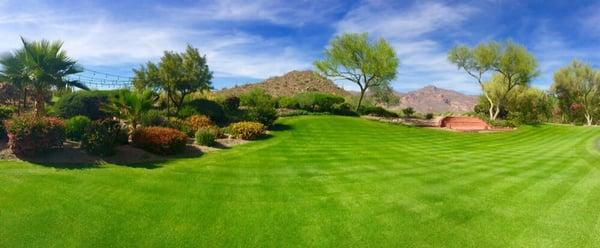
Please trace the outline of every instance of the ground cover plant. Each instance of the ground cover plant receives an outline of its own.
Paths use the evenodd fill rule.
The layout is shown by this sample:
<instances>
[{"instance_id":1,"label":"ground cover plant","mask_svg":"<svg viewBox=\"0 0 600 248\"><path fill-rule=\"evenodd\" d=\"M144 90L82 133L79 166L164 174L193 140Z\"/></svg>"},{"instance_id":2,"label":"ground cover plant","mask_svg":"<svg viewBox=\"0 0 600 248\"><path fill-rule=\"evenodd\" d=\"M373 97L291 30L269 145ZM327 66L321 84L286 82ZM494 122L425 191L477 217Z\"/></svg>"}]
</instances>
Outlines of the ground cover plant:
<instances>
[{"instance_id":1,"label":"ground cover plant","mask_svg":"<svg viewBox=\"0 0 600 248\"><path fill-rule=\"evenodd\" d=\"M388 124L359 118L332 116L301 116L281 119L269 138L191 159L175 160L155 165L155 170L109 164L85 169L61 169L21 162L1 161L0 169L0 247L32 246L120 246L130 244L145 246L213 246L222 247L245 246L278 247L288 246L309 247L319 246L446 247L593 247L599 243L600 191L600 156L596 147L600 129L557 125L525 126L511 132L482 134L458 133Z\"/></svg>"}]
</instances>

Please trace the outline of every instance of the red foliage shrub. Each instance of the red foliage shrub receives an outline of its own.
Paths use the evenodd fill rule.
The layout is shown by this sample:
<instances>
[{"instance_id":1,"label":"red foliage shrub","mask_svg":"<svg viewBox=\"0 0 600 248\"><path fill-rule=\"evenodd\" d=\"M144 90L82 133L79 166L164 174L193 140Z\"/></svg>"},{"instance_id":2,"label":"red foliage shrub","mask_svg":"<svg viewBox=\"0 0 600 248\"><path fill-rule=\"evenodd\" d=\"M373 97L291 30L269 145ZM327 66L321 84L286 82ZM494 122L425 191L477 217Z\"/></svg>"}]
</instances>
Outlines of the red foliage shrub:
<instances>
[{"instance_id":1,"label":"red foliage shrub","mask_svg":"<svg viewBox=\"0 0 600 248\"><path fill-rule=\"evenodd\" d=\"M133 145L149 152L164 155L174 154L183 151L187 142L187 136L182 132L172 128L156 127L143 127L135 130L132 134L132 143Z\"/></svg>"},{"instance_id":2,"label":"red foliage shrub","mask_svg":"<svg viewBox=\"0 0 600 248\"><path fill-rule=\"evenodd\" d=\"M52 117L40 118L34 115L24 115L22 116L16 117L6 122L6 124L9 140L9 146L13 153L18 156L32 156L49 150L53 148L62 148L65 137L65 125L63 121L57 118Z\"/></svg>"},{"instance_id":3,"label":"red foliage shrub","mask_svg":"<svg viewBox=\"0 0 600 248\"><path fill-rule=\"evenodd\" d=\"M186 117L185 123L188 127L190 129L195 133L198 129L210 127L214 125L212 121L211 121L209 117L202 115L193 115L187 118Z\"/></svg>"}]
</instances>

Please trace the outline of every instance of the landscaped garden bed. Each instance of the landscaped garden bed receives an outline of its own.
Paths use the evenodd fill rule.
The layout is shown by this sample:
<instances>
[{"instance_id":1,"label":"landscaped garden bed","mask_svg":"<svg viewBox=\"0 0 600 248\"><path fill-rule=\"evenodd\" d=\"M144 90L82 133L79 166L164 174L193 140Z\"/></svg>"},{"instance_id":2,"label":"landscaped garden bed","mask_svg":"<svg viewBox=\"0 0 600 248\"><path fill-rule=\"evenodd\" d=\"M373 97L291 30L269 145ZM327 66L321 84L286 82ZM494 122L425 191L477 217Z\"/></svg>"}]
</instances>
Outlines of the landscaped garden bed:
<instances>
[{"instance_id":1,"label":"landscaped garden bed","mask_svg":"<svg viewBox=\"0 0 600 248\"><path fill-rule=\"evenodd\" d=\"M71 164L75 165L92 164L102 164L106 163L117 164L138 164L158 162L162 162L179 158L196 158L201 156L206 153L227 149L242 144L248 143L249 141L238 139L223 138L225 139L216 139L214 146L203 146L194 144L192 139L187 140L187 143L182 152L174 155L165 156L157 155L131 145L125 145L117 146L113 155L104 157L86 153L78 142L69 141L65 142L63 148L53 149L41 155L32 157L19 157L14 154L8 146L7 141L0 141L0 161L22 161L50 165L58 165Z\"/></svg>"}]
</instances>

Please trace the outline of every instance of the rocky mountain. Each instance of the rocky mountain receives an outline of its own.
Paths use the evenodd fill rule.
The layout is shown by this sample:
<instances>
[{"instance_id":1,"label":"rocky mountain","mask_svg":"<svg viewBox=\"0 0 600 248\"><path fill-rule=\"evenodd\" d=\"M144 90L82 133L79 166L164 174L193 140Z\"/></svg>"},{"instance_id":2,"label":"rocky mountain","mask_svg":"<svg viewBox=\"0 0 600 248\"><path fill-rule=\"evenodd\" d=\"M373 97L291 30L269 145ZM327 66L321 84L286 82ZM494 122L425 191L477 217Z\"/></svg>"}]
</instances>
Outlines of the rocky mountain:
<instances>
[{"instance_id":1,"label":"rocky mountain","mask_svg":"<svg viewBox=\"0 0 600 248\"><path fill-rule=\"evenodd\" d=\"M478 96L467 95L456 91L444 89L433 86L430 85L415 91L404 93L396 93L400 98L400 105L395 107L397 109L409 107L414 108L417 112L426 113L437 113L450 112L459 114L460 113L464 113L472 111L477 102Z\"/></svg>"},{"instance_id":2,"label":"rocky mountain","mask_svg":"<svg viewBox=\"0 0 600 248\"><path fill-rule=\"evenodd\" d=\"M291 96L305 92L325 92L346 97L357 96L358 92L347 91L338 86L330 80L312 71L292 71L280 76L272 77L263 81L255 83L250 83L219 91L218 93L227 96L241 94L255 88L260 88L265 90L270 94L276 97L281 96ZM399 110L403 108L410 107L414 108L417 112L426 113L437 113L450 112L459 114L472 111L477 101L477 96L466 95L456 91L448 90L432 86L427 86L418 90L405 93L396 92L400 99L400 105L388 107L393 110Z\"/></svg>"},{"instance_id":3,"label":"rocky mountain","mask_svg":"<svg viewBox=\"0 0 600 248\"><path fill-rule=\"evenodd\" d=\"M330 80L312 71L291 71L282 76L272 77L261 82L242 85L227 89L224 89L218 92L224 95L238 95L255 88L260 88L265 90L270 94L274 96L292 96L299 93L316 91L321 92L325 92L342 96L350 96L351 94L338 86Z\"/></svg>"}]
</instances>

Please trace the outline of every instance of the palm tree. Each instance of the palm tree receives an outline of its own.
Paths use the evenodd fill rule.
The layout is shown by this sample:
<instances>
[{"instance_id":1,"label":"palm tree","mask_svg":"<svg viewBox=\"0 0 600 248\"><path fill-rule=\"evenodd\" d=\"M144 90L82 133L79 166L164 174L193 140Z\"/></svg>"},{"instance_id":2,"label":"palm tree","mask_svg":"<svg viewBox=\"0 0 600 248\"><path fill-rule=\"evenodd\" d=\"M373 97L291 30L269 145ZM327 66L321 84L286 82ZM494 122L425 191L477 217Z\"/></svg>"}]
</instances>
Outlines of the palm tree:
<instances>
[{"instance_id":1,"label":"palm tree","mask_svg":"<svg viewBox=\"0 0 600 248\"><path fill-rule=\"evenodd\" d=\"M24 53L21 59L24 66L24 73L31 86L37 115L43 115L45 104L50 95L51 89L61 89L68 86L84 89L88 89L85 85L75 80L68 80L68 76L82 72L81 68L75 61L68 57L62 47L63 43L59 41L50 42L46 40L29 42L22 38L23 50L16 53Z\"/></svg>"},{"instance_id":2,"label":"palm tree","mask_svg":"<svg viewBox=\"0 0 600 248\"><path fill-rule=\"evenodd\" d=\"M137 126L144 113L152 108L156 98L154 96L153 92L149 90L139 91L121 90L118 94L111 99L110 104L104 106L104 110L113 114L118 118L125 121L128 125L132 132Z\"/></svg>"},{"instance_id":3,"label":"palm tree","mask_svg":"<svg viewBox=\"0 0 600 248\"><path fill-rule=\"evenodd\" d=\"M20 113L23 109L27 107L27 93L26 89L28 85L28 78L25 72L25 68L24 61L25 55L24 50L20 49L13 53L3 54L0 58L0 65L2 65L2 69L0 69L0 80L1 82L9 84L12 88L16 90L16 94L18 99L14 99L17 108L17 112Z\"/></svg>"}]
</instances>

